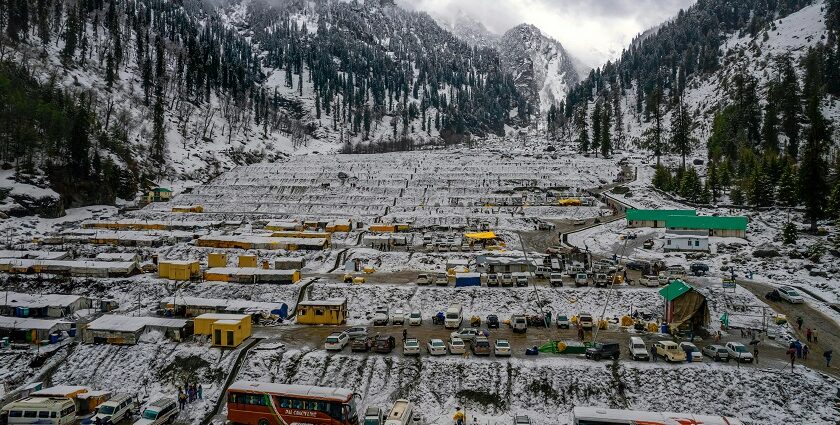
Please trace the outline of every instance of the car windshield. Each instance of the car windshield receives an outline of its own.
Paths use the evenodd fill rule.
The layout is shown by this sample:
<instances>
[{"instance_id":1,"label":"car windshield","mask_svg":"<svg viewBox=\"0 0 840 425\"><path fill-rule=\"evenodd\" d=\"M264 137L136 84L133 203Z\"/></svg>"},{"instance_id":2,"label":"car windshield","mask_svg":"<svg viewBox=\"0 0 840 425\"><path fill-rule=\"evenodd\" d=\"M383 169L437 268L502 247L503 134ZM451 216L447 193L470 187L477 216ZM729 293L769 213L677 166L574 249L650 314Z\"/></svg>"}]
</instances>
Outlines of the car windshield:
<instances>
[{"instance_id":1,"label":"car windshield","mask_svg":"<svg viewBox=\"0 0 840 425\"><path fill-rule=\"evenodd\" d=\"M115 408L116 407L104 405L106 406L100 406L99 409L99 413L106 414L113 414L115 410Z\"/></svg>"},{"instance_id":2,"label":"car windshield","mask_svg":"<svg viewBox=\"0 0 840 425\"><path fill-rule=\"evenodd\" d=\"M413 312L415 313L411 313L410 317L413 318L420 318L420 316L421 316L419 312Z\"/></svg>"},{"instance_id":3,"label":"car windshield","mask_svg":"<svg viewBox=\"0 0 840 425\"><path fill-rule=\"evenodd\" d=\"M405 345L410 347L414 347L418 346L418 342L415 340L406 340Z\"/></svg>"},{"instance_id":4,"label":"car windshield","mask_svg":"<svg viewBox=\"0 0 840 425\"><path fill-rule=\"evenodd\" d=\"M378 314L387 315L387 310L377 310L375 314Z\"/></svg>"},{"instance_id":5,"label":"car windshield","mask_svg":"<svg viewBox=\"0 0 840 425\"><path fill-rule=\"evenodd\" d=\"M566 321L568 320L567 316L558 316L558 321Z\"/></svg>"},{"instance_id":6,"label":"car windshield","mask_svg":"<svg viewBox=\"0 0 840 425\"><path fill-rule=\"evenodd\" d=\"M148 409L147 409L143 411L142 416L145 419L154 420L157 418L158 412Z\"/></svg>"},{"instance_id":7,"label":"car windshield","mask_svg":"<svg viewBox=\"0 0 840 425\"><path fill-rule=\"evenodd\" d=\"M464 344L463 340L459 339L453 339L452 341L451 339L451 344L457 346L464 345Z\"/></svg>"},{"instance_id":8,"label":"car windshield","mask_svg":"<svg viewBox=\"0 0 840 425\"><path fill-rule=\"evenodd\" d=\"M489 346L489 342L487 341L477 341L476 344L476 346L481 347L487 347Z\"/></svg>"},{"instance_id":9,"label":"car windshield","mask_svg":"<svg viewBox=\"0 0 840 425\"><path fill-rule=\"evenodd\" d=\"M336 343L338 342L338 338L336 337L328 337L326 340L327 343Z\"/></svg>"},{"instance_id":10,"label":"car windshield","mask_svg":"<svg viewBox=\"0 0 840 425\"><path fill-rule=\"evenodd\" d=\"M643 344L635 344L634 343L633 348L637 349L641 349L643 350L645 349L645 345Z\"/></svg>"},{"instance_id":11,"label":"car windshield","mask_svg":"<svg viewBox=\"0 0 840 425\"><path fill-rule=\"evenodd\" d=\"M499 341L497 341L496 344L497 346L505 348L509 346L509 344L507 341L501 340Z\"/></svg>"},{"instance_id":12,"label":"car windshield","mask_svg":"<svg viewBox=\"0 0 840 425\"><path fill-rule=\"evenodd\" d=\"M790 296L799 296L799 295L795 290L791 289L786 289L787 294Z\"/></svg>"},{"instance_id":13,"label":"car windshield","mask_svg":"<svg viewBox=\"0 0 840 425\"><path fill-rule=\"evenodd\" d=\"M739 353L743 353L748 351L746 349L744 346L740 345L733 345L732 348L735 351Z\"/></svg>"},{"instance_id":14,"label":"car windshield","mask_svg":"<svg viewBox=\"0 0 840 425\"><path fill-rule=\"evenodd\" d=\"M434 340L436 341L432 341L431 344L434 347L442 347L444 346L443 342L439 340Z\"/></svg>"}]
</instances>

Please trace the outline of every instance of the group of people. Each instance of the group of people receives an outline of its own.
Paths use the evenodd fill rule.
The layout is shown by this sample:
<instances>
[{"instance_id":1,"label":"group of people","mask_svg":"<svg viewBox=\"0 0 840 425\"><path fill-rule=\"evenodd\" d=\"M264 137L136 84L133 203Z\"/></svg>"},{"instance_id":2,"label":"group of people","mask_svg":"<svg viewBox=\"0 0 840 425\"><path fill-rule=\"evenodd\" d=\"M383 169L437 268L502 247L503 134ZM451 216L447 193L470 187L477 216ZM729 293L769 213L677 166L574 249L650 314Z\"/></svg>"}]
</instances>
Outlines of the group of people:
<instances>
[{"instance_id":1,"label":"group of people","mask_svg":"<svg viewBox=\"0 0 840 425\"><path fill-rule=\"evenodd\" d=\"M789 356L791 365L791 370L793 370L796 359L808 360L807 359L810 352L810 347L798 340L797 340L790 343L789 347L786 353ZM818 332L816 328L807 327L804 331L808 343L818 343ZM827 368L830 367L830 363L833 355L833 350L828 349L823 352L823 356ZM803 331L804 320L801 316L796 318L796 322L799 332Z\"/></svg>"},{"instance_id":2,"label":"group of people","mask_svg":"<svg viewBox=\"0 0 840 425\"><path fill-rule=\"evenodd\" d=\"M184 387L178 387L178 397L180 409L183 410L186 404L195 402L195 401L203 399L203 387L199 384L193 383L189 384L185 383Z\"/></svg>"}]
</instances>

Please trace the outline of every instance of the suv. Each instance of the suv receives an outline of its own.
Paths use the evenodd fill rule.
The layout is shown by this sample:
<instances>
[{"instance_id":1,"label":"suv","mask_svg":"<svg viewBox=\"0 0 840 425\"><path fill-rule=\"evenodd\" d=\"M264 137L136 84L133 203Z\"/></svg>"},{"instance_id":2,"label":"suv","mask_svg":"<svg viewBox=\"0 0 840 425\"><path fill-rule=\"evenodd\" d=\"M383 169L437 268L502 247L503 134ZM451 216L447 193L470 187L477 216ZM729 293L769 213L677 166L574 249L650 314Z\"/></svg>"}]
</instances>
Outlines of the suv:
<instances>
[{"instance_id":1,"label":"suv","mask_svg":"<svg viewBox=\"0 0 840 425\"><path fill-rule=\"evenodd\" d=\"M134 425L161 425L172 421L178 413L177 403L174 399L166 398L160 398L147 405L142 411L141 418L134 422Z\"/></svg>"},{"instance_id":2,"label":"suv","mask_svg":"<svg viewBox=\"0 0 840 425\"><path fill-rule=\"evenodd\" d=\"M702 362L702 353L700 349L695 345L691 342L685 341L679 344L680 348L686 353L687 360L689 359L693 362Z\"/></svg>"},{"instance_id":3,"label":"suv","mask_svg":"<svg viewBox=\"0 0 840 425\"><path fill-rule=\"evenodd\" d=\"M434 280L432 276L426 273L419 273L417 279L416 284L419 285L427 285L431 284Z\"/></svg>"},{"instance_id":4,"label":"suv","mask_svg":"<svg viewBox=\"0 0 840 425\"><path fill-rule=\"evenodd\" d=\"M695 262L690 265L690 270L693 275L697 276L706 275L709 271L709 267L706 263Z\"/></svg>"},{"instance_id":5,"label":"suv","mask_svg":"<svg viewBox=\"0 0 840 425\"><path fill-rule=\"evenodd\" d=\"M575 276L575 286L578 287L584 286L588 286L588 275L585 273L577 273Z\"/></svg>"},{"instance_id":6,"label":"suv","mask_svg":"<svg viewBox=\"0 0 840 425\"><path fill-rule=\"evenodd\" d=\"M728 349L721 345L715 345L709 345L702 348L702 353L710 358L714 361L723 361L728 363L730 358L730 354Z\"/></svg>"},{"instance_id":7,"label":"suv","mask_svg":"<svg viewBox=\"0 0 840 425\"><path fill-rule=\"evenodd\" d=\"M368 336L368 332L367 328L359 326L355 326L357 327L352 327L346 330L345 332L349 338L367 337Z\"/></svg>"},{"instance_id":8,"label":"suv","mask_svg":"<svg viewBox=\"0 0 840 425\"><path fill-rule=\"evenodd\" d=\"M420 312L415 310L416 311L412 311L409 315L408 321L410 326L418 326L422 325L422 316Z\"/></svg>"},{"instance_id":9,"label":"suv","mask_svg":"<svg viewBox=\"0 0 840 425\"><path fill-rule=\"evenodd\" d=\"M518 274L515 278L515 282L517 287L527 287L528 285L528 278L527 274L523 273L522 274Z\"/></svg>"},{"instance_id":10,"label":"suv","mask_svg":"<svg viewBox=\"0 0 840 425\"><path fill-rule=\"evenodd\" d=\"M501 285L507 287L513 286L513 278L511 273L503 273L501 277Z\"/></svg>"},{"instance_id":11,"label":"suv","mask_svg":"<svg viewBox=\"0 0 840 425\"><path fill-rule=\"evenodd\" d=\"M570 327L570 321L568 317L564 315L558 315L556 319L557 327L563 329L569 329Z\"/></svg>"},{"instance_id":12,"label":"suv","mask_svg":"<svg viewBox=\"0 0 840 425\"><path fill-rule=\"evenodd\" d=\"M606 287L609 285L610 281L606 273L597 273L594 278L594 286L597 287Z\"/></svg>"},{"instance_id":13,"label":"suv","mask_svg":"<svg viewBox=\"0 0 840 425\"><path fill-rule=\"evenodd\" d=\"M350 344L351 350L353 352L366 352L370 350L373 344L373 338L364 336L360 337L357 337L352 340Z\"/></svg>"},{"instance_id":14,"label":"suv","mask_svg":"<svg viewBox=\"0 0 840 425\"><path fill-rule=\"evenodd\" d=\"M686 361L687 357L684 351L673 341L659 341L654 344L655 356L662 357L668 362L682 362Z\"/></svg>"},{"instance_id":15,"label":"suv","mask_svg":"<svg viewBox=\"0 0 840 425\"><path fill-rule=\"evenodd\" d=\"M593 327L593 319L590 313L580 313L578 318L578 322L583 329L587 330L591 330Z\"/></svg>"},{"instance_id":16,"label":"suv","mask_svg":"<svg viewBox=\"0 0 840 425\"><path fill-rule=\"evenodd\" d=\"M395 325L403 325L405 324L406 316L405 312L401 309L397 309L392 313L391 318L391 323Z\"/></svg>"},{"instance_id":17,"label":"suv","mask_svg":"<svg viewBox=\"0 0 840 425\"><path fill-rule=\"evenodd\" d=\"M448 275L444 272L440 272L436 274L434 282L435 282L435 285L440 286L448 286Z\"/></svg>"},{"instance_id":18,"label":"suv","mask_svg":"<svg viewBox=\"0 0 840 425\"><path fill-rule=\"evenodd\" d=\"M134 401L130 396L122 394L118 394L107 401L99 405L94 416L89 419L94 424L99 418L99 422L106 425L119 423L124 419L131 417L136 408Z\"/></svg>"},{"instance_id":19,"label":"suv","mask_svg":"<svg viewBox=\"0 0 840 425\"><path fill-rule=\"evenodd\" d=\"M500 323L497 315L493 314L489 315L488 315L486 320L486 324L488 328L499 328Z\"/></svg>"},{"instance_id":20,"label":"suv","mask_svg":"<svg viewBox=\"0 0 840 425\"><path fill-rule=\"evenodd\" d=\"M491 273L487 275L487 286L490 287L495 287L499 286L499 278L498 274L492 273Z\"/></svg>"},{"instance_id":21,"label":"suv","mask_svg":"<svg viewBox=\"0 0 840 425\"><path fill-rule=\"evenodd\" d=\"M586 349L585 355L587 359L599 360L602 358L612 358L616 361L620 355L620 348L618 343L614 342L595 342L592 347Z\"/></svg>"},{"instance_id":22,"label":"suv","mask_svg":"<svg viewBox=\"0 0 840 425\"><path fill-rule=\"evenodd\" d=\"M380 308L375 311L374 316L373 322L374 326L384 326L388 325L389 319L388 308Z\"/></svg>"},{"instance_id":23,"label":"suv","mask_svg":"<svg viewBox=\"0 0 840 425\"><path fill-rule=\"evenodd\" d=\"M471 346L472 353L475 355L489 356L491 352L491 346L489 341L487 337L481 336L476 336Z\"/></svg>"},{"instance_id":24,"label":"suv","mask_svg":"<svg viewBox=\"0 0 840 425\"><path fill-rule=\"evenodd\" d=\"M526 333L528 325L527 322L527 318L523 315L512 315L510 321L510 325L514 333Z\"/></svg>"},{"instance_id":25,"label":"suv","mask_svg":"<svg viewBox=\"0 0 840 425\"><path fill-rule=\"evenodd\" d=\"M473 341L477 336L481 334L479 330L475 328L463 328L463 329L451 333L450 336L452 338L459 338L465 341Z\"/></svg>"},{"instance_id":26,"label":"suv","mask_svg":"<svg viewBox=\"0 0 840 425\"><path fill-rule=\"evenodd\" d=\"M532 423L529 417L525 415L516 415L514 418L514 425L531 425Z\"/></svg>"},{"instance_id":27,"label":"suv","mask_svg":"<svg viewBox=\"0 0 840 425\"><path fill-rule=\"evenodd\" d=\"M378 335L375 339L373 347L373 351L377 353L381 353L386 354L391 352L395 347L395 338L392 336L382 335Z\"/></svg>"},{"instance_id":28,"label":"suv","mask_svg":"<svg viewBox=\"0 0 840 425\"><path fill-rule=\"evenodd\" d=\"M642 360L646 361L650 360L650 356L648 352L645 344L643 340L639 337L630 337L629 350L631 357L635 360Z\"/></svg>"},{"instance_id":29,"label":"suv","mask_svg":"<svg viewBox=\"0 0 840 425\"><path fill-rule=\"evenodd\" d=\"M562 287L563 285L563 277L562 273L553 272L550 274L549 281L550 285L554 287L558 287L556 286Z\"/></svg>"},{"instance_id":30,"label":"suv","mask_svg":"<svg viewBox=\"0 0 840 425\"><path fill-rule=\"evenodd\" d=\"M739 362L744 363L753 363L753 356L747 349L743 344L736 342L729 342L725 345L729 352L729 356Z\"/></svg>"},{"instance_id":31,"label":"suv","mask_svg":"<svg viewBox=\"0 0 840 425\"><path fill-rule=\"evenodd\" d=\"M349 341L349 338L347 334L343 332L334 332L326 338L324 346L325 350L332 351L342 351Z\"/></svg>"}]
</instances>

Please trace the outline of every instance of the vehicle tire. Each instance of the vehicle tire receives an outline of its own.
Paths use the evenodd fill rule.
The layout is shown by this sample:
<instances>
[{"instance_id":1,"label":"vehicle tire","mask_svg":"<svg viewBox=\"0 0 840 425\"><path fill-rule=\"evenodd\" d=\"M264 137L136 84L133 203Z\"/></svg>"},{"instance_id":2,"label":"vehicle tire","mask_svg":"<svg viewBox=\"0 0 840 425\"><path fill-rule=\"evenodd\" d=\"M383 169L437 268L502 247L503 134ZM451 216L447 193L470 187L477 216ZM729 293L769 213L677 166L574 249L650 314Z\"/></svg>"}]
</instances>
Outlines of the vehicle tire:
<instances>
[{"instance_id":1,"label":"vehicle tire","mask_svg":"<svg viewBox=\"0 0 840 425\"><path fill-rule=\"evenodd\" d=\"M596 361L600 361L601 359L601 355L599 354L595 354L593 357L594 360Z\"/></svg>"},{"instance_id":2,"label":"vehicle tire","mask_svg":"<svg viewBox=\"0 0 840 425\"><path fill-rule=\"evenodd\" d=\"M269 425L269 421L267 419L263 418L262 418L258 421L258 425Z\"/></svg>"},{"instance_id":3,"label":"vehicle tire","mask_svg":"<svg viewBox=\"0 0 840 425\"><path fill-rule=\"evenodd\" d=\"M620 356L619 353L615 353L613 356L613 360L618 360Z\"/></svg>"}]
</instances>

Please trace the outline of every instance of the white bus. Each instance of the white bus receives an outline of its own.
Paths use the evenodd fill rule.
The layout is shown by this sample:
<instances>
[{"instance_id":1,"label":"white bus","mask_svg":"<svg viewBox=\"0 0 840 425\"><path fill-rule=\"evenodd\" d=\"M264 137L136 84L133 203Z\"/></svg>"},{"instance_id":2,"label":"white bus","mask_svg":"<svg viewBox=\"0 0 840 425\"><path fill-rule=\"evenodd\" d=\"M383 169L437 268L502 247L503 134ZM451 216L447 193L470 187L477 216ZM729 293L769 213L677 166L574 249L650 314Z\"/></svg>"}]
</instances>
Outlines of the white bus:
<instances>
[{"instance_id":1,"label":"white bus","mask_svg":"<svg viewBox=\"0 0 840 425\"><path fill-rule=\"evenodd\" d=\"M736 418L710 415L697 415L685 413L657 412L636 411L586 407L575 407L572 412L572 424L577 425L635 425L639 424L654 425L745 425L742 421Z\"/></svg>"},{"instance_id":2,"label":"white bus","mask_svg":"<svg viewBox=\"0 0 840 425\"><path fill-rule=\"evenodd\" d=\"M76 420L76 406L72 399L64 398L42 397L30 397L15 402L9 403L0 410L0 416L5 417L9 425L27 425L31 424L46 425L66 425L73 424Z\"/></svg>"}]
</instances>

